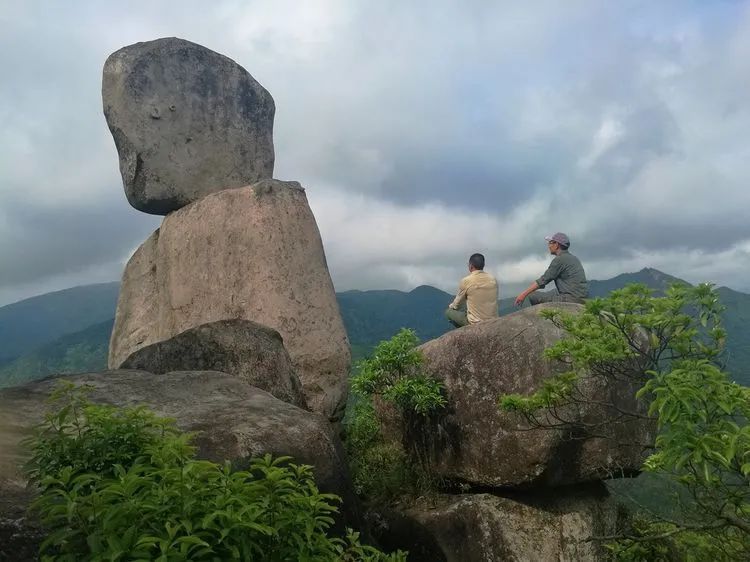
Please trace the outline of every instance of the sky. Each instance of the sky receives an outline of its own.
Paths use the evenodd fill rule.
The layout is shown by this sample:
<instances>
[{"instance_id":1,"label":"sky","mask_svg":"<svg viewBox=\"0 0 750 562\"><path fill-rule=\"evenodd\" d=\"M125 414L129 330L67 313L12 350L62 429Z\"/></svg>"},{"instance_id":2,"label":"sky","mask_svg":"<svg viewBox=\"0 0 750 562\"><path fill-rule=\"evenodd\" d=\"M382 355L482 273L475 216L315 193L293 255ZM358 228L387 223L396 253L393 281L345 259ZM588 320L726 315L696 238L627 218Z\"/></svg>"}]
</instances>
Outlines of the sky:
<instances>
[{"instance_id":1,"label":"sky","mask_svg":"<svg viewBox=\"0 0 750 562\"><path fill-rule=\"evenodd\" d=\"M275 97L275 132L276 178L301 182L319 225L335 289L410 289L426 283L453 292L472 252L485 253L488 270L498 277L503 298L514 295L542 273L549 262L544 235L566 232L590 279L602 279L650 266L691 282L708 281L750 293L750 2L722 1L442 1L268 0L250 1L110 2L0 1L0 305L65 287L120 279L126 261L162 220L137 211L127 204L119 173L117 152L101 111L101 71L108 54L131 43L175 35L203 45L236 60Z\"/></svg>"}]
</instances>

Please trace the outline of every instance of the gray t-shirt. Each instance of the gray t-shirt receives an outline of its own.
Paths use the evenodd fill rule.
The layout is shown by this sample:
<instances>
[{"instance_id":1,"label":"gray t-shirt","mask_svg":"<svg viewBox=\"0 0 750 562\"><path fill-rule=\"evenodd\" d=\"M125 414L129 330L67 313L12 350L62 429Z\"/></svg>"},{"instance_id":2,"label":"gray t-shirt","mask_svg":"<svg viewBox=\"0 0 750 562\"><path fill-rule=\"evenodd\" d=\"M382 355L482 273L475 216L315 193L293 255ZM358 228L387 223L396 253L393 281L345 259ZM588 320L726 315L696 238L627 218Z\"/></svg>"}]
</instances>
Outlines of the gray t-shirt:
<instances>
[{"instance_id":1,"label":"gray t-shirt","mask_svg":"<svg viewBox=\"0 0 750 562\"><path fill-rule=\"evenodd\" d=\"M555 256L547 270L544 273L536 282L540 288L545 287L549 282L554 281L559 294L566 294L583 299L588 297L588 286L584 270L579 259L564 249L559 255Z\"/></svg>"}]
</instances>

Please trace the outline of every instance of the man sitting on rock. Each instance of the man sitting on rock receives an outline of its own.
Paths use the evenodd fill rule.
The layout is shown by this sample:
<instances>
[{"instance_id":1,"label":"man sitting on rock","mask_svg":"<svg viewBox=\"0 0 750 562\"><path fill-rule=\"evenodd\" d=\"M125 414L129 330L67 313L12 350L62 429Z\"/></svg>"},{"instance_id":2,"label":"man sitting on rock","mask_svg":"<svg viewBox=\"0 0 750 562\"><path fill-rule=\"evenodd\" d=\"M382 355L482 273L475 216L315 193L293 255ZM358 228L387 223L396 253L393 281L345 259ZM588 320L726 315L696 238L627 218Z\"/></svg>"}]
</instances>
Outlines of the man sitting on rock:
<instances>
[{"instance_id":1,"label":"man sitting on rock","mask_svg":"<svg viewBox=\"0 0 750 562\"><path fill-rule=\"evenodd\" d=\"M551 236L546 237L550 254L555 256L548 268L540 278L535 281L515 299L515 305L520 306L528 295L531 306L546 302L566 302L583 303L588 296L588 286L584 270L580 261L577 257L569 253L570 240L566 234L559 232ZM539 289L544 288L551 280L556 284L557 292L535 292Z\"/></svg>"},{"instance_id":2,"label":"man sitting on rock","mask_svg":"<svg viewBox=\"0 0 750 562\"><path fill-rule=\"evenodd\" d=\"M444 314L455 327L460 327L498 317L498 285L496 279L490 274L484 271L485 259L482 254L476 253L470 257L468 266L470 274L460 281L459 288L455 298ZM458 310L465 300L466 302L466 310Z\"/></svg>"}]
</instances>

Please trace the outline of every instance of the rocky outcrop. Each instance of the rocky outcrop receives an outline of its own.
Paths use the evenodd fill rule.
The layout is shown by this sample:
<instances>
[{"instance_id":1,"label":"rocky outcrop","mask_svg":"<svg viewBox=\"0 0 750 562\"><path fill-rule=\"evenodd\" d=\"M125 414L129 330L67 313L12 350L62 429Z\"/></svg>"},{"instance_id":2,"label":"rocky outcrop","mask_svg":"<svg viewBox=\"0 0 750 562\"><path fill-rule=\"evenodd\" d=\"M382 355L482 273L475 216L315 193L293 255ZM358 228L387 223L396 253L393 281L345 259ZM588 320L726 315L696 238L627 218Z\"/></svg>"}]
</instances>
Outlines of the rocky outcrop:
<instances>
[{"instance_id":1,"label":"rocky outcrop","mask_svg":"<svg viewBox=\"0 0 750 562\"><path fill-rule=\"evenodd\" d=\"M305 409L306 405L301 386L281 337L277 331L249 320L223 320L202 325L185 331L169 339L146 346L133 353L122 363L121 368L142 370L157 374L163 374L174 371L190 371L213 370L231 374L240 377L252 385L268 392L279 399Z\"/></svg>"},{"instance_id":2,"label":"rocky outcrop","mask_svg":"<svg viewBox=\"0 0 750 562\"><path fill-rule=\"evenodd\" d=\"M301 382L308 407L333 419L340 418L346 400L350 354L348 341L336 300L318 229L303 190L298 183L264 180L251 186L214 193L167 216L160 227L133 256L125 269L110 347L109 366L116 369L134 352L143 347L172 337L184 331L206 323L227 319L246 319L271 327L281 334Z\"/></svg>"},{"instance_id":3,"label":"rocky outcrop","mask_svg":"<svg viewBox=\"0 0 750 562\"><path fill-rule=\"evenodd\" d=\"M197 433L194 440L199 458L222 462L229 459L237 470L246 468L251 457L265 454L293 456L295 462L313 465L316 482L322 491L334 493L343 498L344 520L352 526L359 527L359 516L340 442L324 418L277 399L236 376L212 371L174 372L159 376L143 371L122 370L64 377L78 385L87 384L95 387L90 397L94 402L123 406L144 404L160 415L175 418L179 429ZM25 537L30 540L39 533L34 524L25 521L24 514L29 498L26 478L22 470L27 452L19 446L22 439L30 435L30 428L41 420L46 408L45 402L55 385L55 379L47 379L22 386L0 390L0 522L0 537L15 536L18 543Z\"/></svg>"},{"instance_id":4,"label":"rocky outcrop","mask_svg":"<svg viewBox=\"0 0 750 562\"><path fill-rule=\"evenodd\" d=\"M104 113L119 154L120 169L127 198L132 206L147 213L164 215L213 192L250 184L273 175L274 151L272 136L275 106L271 95L243 68L231 59L194 43L176 38L165 38L127 46L110 55L104 65L102 88Z\"/></svg>"},{"instance_id":5,"label":"rocky outcrop","mask_svg":"<svg viewBox=\"0 0 750 562\"><path fill-rule=\"evenodd\" d=\"M653 442L653 426L650 422L630 416L621 416L622 412L646 413L644 404L635 400L635 394L640 386L628 380L590 379L582 386L583 393L576 401L550 414L541 412L539 420L548 424L559 424L559 419L570 422L560 429L532 428L518 414L499 411L498 396L511 393L530 394L540 387L542 381L563 369L564 365L550 362L543 357L543 351L564 335L553 323L538 314L545 308L553 306L576 312L582 305L561 303L530 307L510 315L452 331L421 346L427 372L445 384L448 405L438 420L412 433L425 439L433 454L434 470L443 477L482 486L500 487L515 486L555 486L596 480L623 473L638 472L646 455L646 446Z\"/></svg>"},{"instance_id":6,"label":"rocky outcrop","mask_svg":"<svg viewBox=\"0 0 750 562\"><path fill-rule=\"evenodd\" d=\"M595 562L606 558L601 543L590 538L614 533L617 529L618 515L616 504L605 492L594 490L561 490L544 497L526 497L508 498L485 493L454 495L442 495L432 499L426 499L403 511L383 517L377 532L388 548L410 549L410 562L431 562L443 560L447 562L523 562L532 561Z\"/></svg>"}]
</instances>

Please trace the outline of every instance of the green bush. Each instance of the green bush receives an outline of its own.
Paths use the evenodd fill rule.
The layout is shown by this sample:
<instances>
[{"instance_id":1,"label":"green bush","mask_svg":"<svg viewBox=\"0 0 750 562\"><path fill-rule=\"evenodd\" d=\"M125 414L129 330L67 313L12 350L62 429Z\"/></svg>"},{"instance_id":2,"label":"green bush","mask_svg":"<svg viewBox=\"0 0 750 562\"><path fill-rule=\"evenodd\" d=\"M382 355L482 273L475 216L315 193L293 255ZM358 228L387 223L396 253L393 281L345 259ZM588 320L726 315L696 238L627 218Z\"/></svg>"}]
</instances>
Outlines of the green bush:
<instances>
[{"instance_id":1,"label":"green bush","mask_svg":"<svg viewBox=\"0 0 750 562\"><path fill-rule=\"evenodd\" d=\"M380 421L378 419L370 397L361 397L354 406L348 420L346 436L346 446L356 494L374 503L387 503L394 498L409 494L413 491L415 480L415 472L411 462L400 443L387 441L382 438Z\"/></svg>"},{"instance_id":2,"label":"green bush","mask_svg":"<svg viewBox=\"0 0 750 562\"><path fill-rule=\"evenodd\" d=\"M676 485L679 513L641 509L643 520L618 535L619 541L609 545L619 560L750 560L750 389L733 383L723 370L722 356L726 333L721 324L722 306L711 284L693 286L673 285L663 297L653 297L653 292L643 285L633 285L611 293L607 298L589 301L582 314L574 315L553 308L542 313L568 334L545 352L548 358L568 363L569 371L546 380L542 388L531 396L510 395L499 398L502 409L520 412L530 421L546 419L535 411L584 400L583 384L596 378L607 383L627 378L639 390L635 397L649 405L648 415L659 428L655 443L643 443L653 451L642 467ZM613 404L620 417L644 417L642 412L628 412ZM556 415L557 429L569 422ZM607 429L600 425L596 431L601 434Z\"/></svg>"},{"instance_id":3,"label":"green bush","mask_svg":"<svg viewBox=\"0 0 750 562\"><path fill-rule=\"evenodd\" d=\"M352 381L352 391L359 396L381 395L386 401L394 403L405 414L427 415L442 408L446 402L442 383L426 375L420 371L424 358L416 347L419 341L414 331L404 328L389 340L383 341L377 346L370 357L361 361L358 366L358 372Z\"/></svg>"},{"instance_id":4,"label":"green bush","mask_svg":"<svg viewBox=\"0 0 750 562\"><path fill-rule=\"evenodd\" d=\"M384 503L413 494L427 493L435 486L435 479L431 475L428 455L420 449L421 441L412 438L424 430L428 421L445 406L446 400L442 383L422 373L423 357L416 347L419 341L413 330L403 329L390 339L377 345L371 356L358 363L358 371L352 380L352 388L355 399L347 420L347 435L346 444L355 485L358 493L367 500L377 503ZM395 406L401 416L400 426L391 429L403 431L402 442L383 437L381 423L373 403L376 398ZM404 449L403 442L408 442L409 449Z\"/></svg>"},{"instance_id":5,"label":"green bush","mask_svg":"<svg viewBox=\"0 0 750 562\"><path fill-rule=\"evenodd\" d=\"M89 404L79 390L68 383L54 398L64 403L58 411L47 416L32 442L31 474L42 490L33 506L50 533L41 547L43 561L221 561L225 560L310 561L405 561L405 553L386 555L369 546L361 545L357 534L350 531L345 539L328 536L339 499L334 495L320 493L314 482L311 467L289 464L289 457L253 459L248 471L233 471L228 463L222 466L212 462L195 460L189 436L178 431L172 421L159 418L143 408L119 408Z\"/></svg>"}]
</instances>

